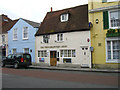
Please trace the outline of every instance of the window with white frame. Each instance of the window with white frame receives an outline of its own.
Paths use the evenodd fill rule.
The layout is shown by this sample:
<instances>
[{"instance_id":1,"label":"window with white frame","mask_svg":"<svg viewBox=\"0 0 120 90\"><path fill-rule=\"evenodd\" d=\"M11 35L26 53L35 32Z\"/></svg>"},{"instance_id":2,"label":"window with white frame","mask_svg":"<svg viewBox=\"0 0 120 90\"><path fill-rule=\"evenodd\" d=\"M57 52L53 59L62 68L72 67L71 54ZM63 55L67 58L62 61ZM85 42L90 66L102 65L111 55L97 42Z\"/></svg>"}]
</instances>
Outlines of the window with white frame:
<instances>
[{"instance_id":1,"label":"window with white frame","mask_svg":"<svg viewBox=\"0 0 120 90\"><path fill-rule=\"evenodd\" d=\"M17 28L14 28L13 33L13 40L17 40L18 36L17 32Z\"/></svg>"},{"instance_id":2,"label":"window with white frame","mask_svg":"<svg viewBox=\"0 0 120 90\"><path fill-rule=\"evenodd\" d=\"M23 39L28 39L28 27L23 27Z\"/></svg>"},{"instance_id":3,"label":"window with white frame","mask_svg":"<svg viewBox=\"0 0 120 90\"><path fill-rule=\"evenodd\" d=\"M24 48L24 53L29 53L29 48Z\"/></svg>"},{"instance_id":4,"label":"window with white frame","mask_svg":"<svg viewBox=\"0 0 120 90\"><path fill-rule=\"evenodd\" d=\"M63 34L57 34L57 42L59 42L63 41Z\"/></svg>"},{"instance_id":5,"label":"window with white frame","mask_svg":"<svg viewBox=\"0 0 120 90\"><path fill-rule=\"evenodd\" d=\"M69 21L68 20L68 15L70 14L62 14L61 17L61 22Z\"/></svg>"},{"instance_id":6,"label":"window with white frame","mask_svg":"<svg viewBox=\"0 0 120 90\"><path fill-rule=\"evenodd\" d=\"M15 48L13 49L12 50L12 54L16 54L17 53L17 49Z\"/></svg>"},{"instance_id":7,"label":"window with white frame","mask_svg":"<svg viewBox=\"0 0 120 90\"><path fill-rule=\"evenodd\" d=\"M110 40L108 41L107 42L107 61L118 62L115 60L120 60L120 40Z\"/></svg>"},{"instance_id":8,"label":"window with white frame","mask_svg":"<svg viewBox=\"0 0 120 90\"><path fill-rule=\"evenodd\" d=\"M2 35L2 43L5 43L5 35Z\"/></svg>"},{"instance_id":9,"label":"window with white frame","mask_svg":"<svg viewBox=\"0 0 120 90\"><path fill-rule=\"evenodd\" d=\"M43 43L49 43L49 41L50 35L43 35Z\"/></svg>"},{"instance_id":10,"label":"window with white frame","mask_svg":"<svg viewBox=\"0 0 120 90\"><path fill-rule=\"evenodd\" d=\"M47 51L45 50L40 50L42 51L38 51L38 57L47 57Z\"/></svg>"},{"instance_id":11,"label":"window with white frame","mask_svg":"<svg viewBox=\"0 0 120 90\"><path fill-rule=\"evenodd\" d=\"M60 56L63 57L76 57L76 55L75 50L60 50Z\"/></svg>"},{"instance_id":12,"label":"window with white frame","mask_svg":"<svg viewBox=\"0 0 120 90\"><path fill-rule=\"evenodd\" d=\"M120 10L115 10L117 11L109 11L109 16L110 20L109 18L110 25L110 28L120 28Z\"/></svg>"}]
</instances>

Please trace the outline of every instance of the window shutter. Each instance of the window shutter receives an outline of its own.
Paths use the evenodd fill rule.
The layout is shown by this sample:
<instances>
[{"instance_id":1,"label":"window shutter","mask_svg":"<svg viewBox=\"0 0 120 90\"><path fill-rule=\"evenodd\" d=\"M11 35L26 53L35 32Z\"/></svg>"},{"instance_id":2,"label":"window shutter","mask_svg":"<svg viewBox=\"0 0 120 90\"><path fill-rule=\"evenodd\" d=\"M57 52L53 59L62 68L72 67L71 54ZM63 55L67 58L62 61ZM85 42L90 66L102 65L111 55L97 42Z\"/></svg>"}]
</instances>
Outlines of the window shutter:
<instances>
[{"instance_id":1,"label":"window shutter","mask_svg":"<svg viewBox=\"0 0 120 90\"><path fill-rule=\"evenodd\" d=\"M104 29L109 29L109 22L108 11L104 11L103 14L103 25Z\"/></svg>"},{"instance_id":2,"label":"window shutter","mask_svg":"<svg viewBox=\"0 0 120 90\"><path fill-rule=\"evenodd\" d=\"M107 0L102 0L102 4L103 3L107 2Z\"/></svg>"}]
</instances>

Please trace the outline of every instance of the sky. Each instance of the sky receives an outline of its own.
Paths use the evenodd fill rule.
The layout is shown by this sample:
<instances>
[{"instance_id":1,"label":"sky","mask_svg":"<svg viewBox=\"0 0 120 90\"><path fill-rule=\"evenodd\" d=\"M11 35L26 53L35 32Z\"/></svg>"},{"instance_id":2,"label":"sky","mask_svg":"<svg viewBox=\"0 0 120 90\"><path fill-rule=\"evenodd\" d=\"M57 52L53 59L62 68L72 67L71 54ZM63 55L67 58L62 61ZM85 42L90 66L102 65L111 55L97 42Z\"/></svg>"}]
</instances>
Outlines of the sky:
<instances>
[{"instance_id":1,"label":"sky","mask_svg":"<svg viewBox=\"0 0 120 90\"><path fill-rule=\"evenodd\" d=\"M50 12L52 6L53 10L54 11L61 10L67 8L73 7L81 5L88 4L88 0L0 0L0 15L3 14L7 15L7 16L13 20L17 19L22 18L37 22L42 22L44 18L45 17L47 12Z\"/></svg>"}]
</instances>

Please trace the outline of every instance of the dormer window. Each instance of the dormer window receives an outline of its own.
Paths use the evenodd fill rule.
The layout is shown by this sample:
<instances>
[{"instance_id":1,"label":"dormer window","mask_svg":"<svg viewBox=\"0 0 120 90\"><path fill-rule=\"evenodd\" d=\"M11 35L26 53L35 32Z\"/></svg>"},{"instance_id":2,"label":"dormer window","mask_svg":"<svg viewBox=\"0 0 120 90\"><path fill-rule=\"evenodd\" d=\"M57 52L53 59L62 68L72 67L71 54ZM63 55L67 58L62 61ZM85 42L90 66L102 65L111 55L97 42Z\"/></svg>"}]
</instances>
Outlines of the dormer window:
<instances>
[{"instance_id":1,"label":"dormer window","mask_svg":"<svg viewBox=\"0 0 120 90\"><path fill-rule=\"evenodd\" d=\"M69 21L68 20L68 14L62 14L61 17L61 22Z\"/></svg>"}]
</instances>

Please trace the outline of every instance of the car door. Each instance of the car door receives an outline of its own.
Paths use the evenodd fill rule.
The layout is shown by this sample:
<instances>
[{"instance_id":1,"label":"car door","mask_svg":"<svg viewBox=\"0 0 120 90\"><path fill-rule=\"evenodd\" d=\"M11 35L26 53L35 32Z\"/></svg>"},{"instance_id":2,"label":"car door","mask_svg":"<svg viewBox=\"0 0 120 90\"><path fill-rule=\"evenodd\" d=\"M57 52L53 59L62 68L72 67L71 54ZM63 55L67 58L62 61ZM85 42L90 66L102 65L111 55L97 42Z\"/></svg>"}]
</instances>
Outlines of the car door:
<instances>
[{"instance_id":1,"label":"car door","mask_svg":"<svg viewBox=\"0 0 120 90\"><path fill-rule=\"evenodd\" d=\"M12 57L9 63L11 65L13 65L16 59L16 55L12 55Z\"/></svg>"}]
</instances>

